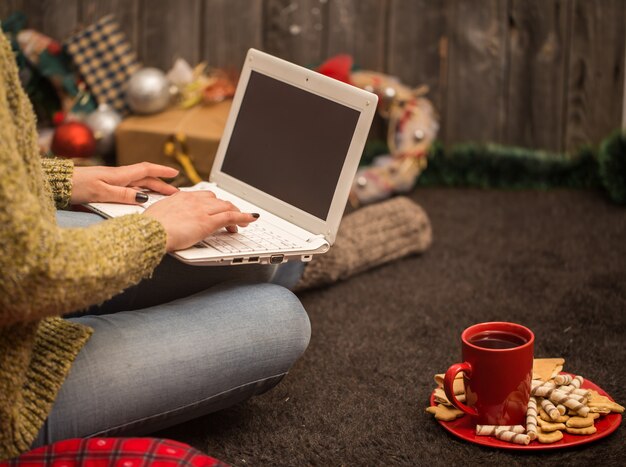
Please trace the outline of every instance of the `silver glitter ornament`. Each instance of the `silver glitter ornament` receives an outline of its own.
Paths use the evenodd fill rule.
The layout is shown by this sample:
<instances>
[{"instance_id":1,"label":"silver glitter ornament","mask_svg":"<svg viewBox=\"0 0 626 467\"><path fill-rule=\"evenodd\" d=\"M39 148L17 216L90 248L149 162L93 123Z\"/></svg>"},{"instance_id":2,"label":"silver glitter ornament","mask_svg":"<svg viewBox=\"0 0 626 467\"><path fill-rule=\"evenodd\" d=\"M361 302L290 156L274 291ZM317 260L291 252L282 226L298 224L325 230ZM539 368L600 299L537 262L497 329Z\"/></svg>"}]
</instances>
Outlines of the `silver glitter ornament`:
<instances>
[{"instance_id":1,"label":"silver glitter ornament","mask_svg":"<svg viewBox=\"0 0 626 467\"><path fill-rule=\"evenodd\" d=\"M96 142L96 154L103 156L111 154L115 145L115 138L114 134L117 127L120 123L122 119L119 113L114 110L106 104L100 104L97 110L88 115L84 122L92 129Z\"/></svg>"},{"instance_id":2,"label":"silver glitter ornament","mask_svg":"<svg viewBox=\"0 0 626 467\"><path fill-rule=\"evenodd\" d=\"M144 68L134 73L129 80L127 85L126 96L128 104L133 112L141 114L151 114L159 112L165 109L168 105L170 101L170 84L165 75L161 70L154 68Z\"/></svg>"}]
</instances>

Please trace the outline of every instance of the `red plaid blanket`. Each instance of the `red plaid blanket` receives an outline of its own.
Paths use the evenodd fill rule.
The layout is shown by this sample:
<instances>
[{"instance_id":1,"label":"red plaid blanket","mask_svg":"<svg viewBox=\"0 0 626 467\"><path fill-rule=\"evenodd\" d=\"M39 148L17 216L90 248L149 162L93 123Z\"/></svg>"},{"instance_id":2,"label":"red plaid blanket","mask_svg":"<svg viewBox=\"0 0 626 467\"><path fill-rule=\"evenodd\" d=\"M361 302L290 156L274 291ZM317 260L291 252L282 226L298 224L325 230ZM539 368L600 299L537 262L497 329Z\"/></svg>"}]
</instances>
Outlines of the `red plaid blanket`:
<instances>
[{"instance_id":1,"label":"red plaid blanket","mask_svg":"<svg viewBox=\"0 0 626 467\"><path fill-rule=\"evenodd\" d=\"M66 467L106 467L110 466L123 467L176 467L181 466L224 467L228 465L216 459L206 455L188 445L170 440L151 438L90 438L86 439L69 439L35 449L26 453L19 457L9 461L0 462L0 466L10 466L33 467L43 466Z\"/></svg>"}]
</instances>

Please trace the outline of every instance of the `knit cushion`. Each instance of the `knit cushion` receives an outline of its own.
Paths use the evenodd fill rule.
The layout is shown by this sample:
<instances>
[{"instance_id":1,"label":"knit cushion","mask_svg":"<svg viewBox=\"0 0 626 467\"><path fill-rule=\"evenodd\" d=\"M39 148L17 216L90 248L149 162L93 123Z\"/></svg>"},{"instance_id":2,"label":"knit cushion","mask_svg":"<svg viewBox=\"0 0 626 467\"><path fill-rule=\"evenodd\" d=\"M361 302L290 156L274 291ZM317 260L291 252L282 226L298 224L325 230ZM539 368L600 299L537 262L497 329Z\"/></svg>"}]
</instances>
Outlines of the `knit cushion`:
<instances>
[{"instance_id":1,"label":"knit cushion","mask_svg":"<svg viewBox=\"0 0 626 467\"><path fill-rule=\"evenodd\" d=\"M306 267L301 280L296 286L297 291L317 287L346 279L361 272L408 255L423 252L429 247L432 241L432 231L428 216L420 206L402 195L389 200L362 208L348 215L343 219L335 242L328 253L316 256Z\"/></svg>"},{"instance_id":2,"label":"knit cushion","mask_svg":"<svg viewBox=\"0 0 626 467\"><path fill-rule=\"evenodd\" d=\"M102 467L113 465L124 467L161 466L166 467L193 466L219 467L228 465L212 457L208 456L185 444L169 440L150 438L96 438L80 439L76 438L62 441L35 449L7 463L0 462L0 466L4 465L33 466L45 466L49 465L73 467L73 466Z\"/></svg>"}]
</instances>

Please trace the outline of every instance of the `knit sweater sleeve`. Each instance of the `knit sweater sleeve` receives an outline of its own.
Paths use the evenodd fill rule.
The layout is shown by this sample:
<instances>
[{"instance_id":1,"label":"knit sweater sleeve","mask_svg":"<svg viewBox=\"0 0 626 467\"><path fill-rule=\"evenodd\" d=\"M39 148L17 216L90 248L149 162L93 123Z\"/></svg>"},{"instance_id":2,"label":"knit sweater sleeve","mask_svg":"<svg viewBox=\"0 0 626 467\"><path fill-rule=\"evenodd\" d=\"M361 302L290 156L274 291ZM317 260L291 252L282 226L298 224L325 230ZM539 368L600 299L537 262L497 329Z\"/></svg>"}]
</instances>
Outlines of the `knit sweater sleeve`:
<instances>
[{"instance_id":1,"label":"knit sweater sleeve","mask_svg":"<svg viewBox=\"0 0 626 467\"><path fill-rule=\"evenodd\" d=\"M165 252L166 233L160 223L146 216L136 214L109 220L88 228L63 229L41 215L38 199L22 189L21 179L24 174L16 167L12 167L11 177L4 176L0 188L0 235L2 242L0 249L0 325L4 325L33 320L46 316L68 313L104 301L151 274ZM4 159L8 152L0 148L0 158ZM6 160L2 160L0 165L6 167Z\"/></svg>"},{"instance_id":2,"label":"knit sweater sleeve","mask_svg":"<svg viewBox=\"0 0 626 467\"><path fill-rule=\"evenodd\" d=\"M63 229L58 226L54 215L32 187L32 174L25 160L35 160L36 155L19 153L23 146L18 145L24 129L16 127L14 116L10 114L10 105L18 98L10 94L12 87L0 77L0 327L50 316L72 312L103 301L150 275L165 253L166 233L159 222L146 216L136 214L109 220L88 228Z\"/></svg>"},{"instance_id":3,"label":"knit sweater sleeve","mask_svg":"<svg viewBox=\"0 0 626 467\"><path fill-rule=\"evenodd\" d=\"M61 209L67 207L70 202L72 183L73 168L74 166L72 161L68 159L52 158L47 158L40 160L44 175L51 189L56 206Z\"/></svg>"}]
</instances>

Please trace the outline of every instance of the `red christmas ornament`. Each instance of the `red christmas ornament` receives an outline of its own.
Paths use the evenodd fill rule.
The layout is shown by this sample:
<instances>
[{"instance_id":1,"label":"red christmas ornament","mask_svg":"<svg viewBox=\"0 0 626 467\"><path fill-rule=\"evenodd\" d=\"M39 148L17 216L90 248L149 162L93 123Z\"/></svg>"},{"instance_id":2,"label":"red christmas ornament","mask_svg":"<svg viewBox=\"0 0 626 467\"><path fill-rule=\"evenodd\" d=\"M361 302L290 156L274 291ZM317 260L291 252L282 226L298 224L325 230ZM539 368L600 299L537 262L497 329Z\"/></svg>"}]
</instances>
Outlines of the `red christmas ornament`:
<instances>
[{"instance_id":1,"label":"red christmas ornament","mask_svg":"<svg viewBox=\"0 0 626 467\"><path fill-rule=\"evenodd\" d=\"M55 155L72 158L86 158L91 156L95 153L96 142L92 130L86 125L81 122L73 122L63 123L56 128L51 145L51 150Z\"/></svg>"}]
</instances>

